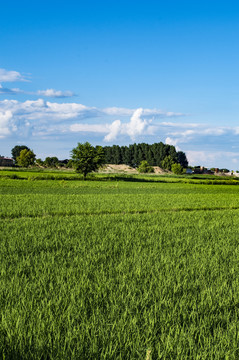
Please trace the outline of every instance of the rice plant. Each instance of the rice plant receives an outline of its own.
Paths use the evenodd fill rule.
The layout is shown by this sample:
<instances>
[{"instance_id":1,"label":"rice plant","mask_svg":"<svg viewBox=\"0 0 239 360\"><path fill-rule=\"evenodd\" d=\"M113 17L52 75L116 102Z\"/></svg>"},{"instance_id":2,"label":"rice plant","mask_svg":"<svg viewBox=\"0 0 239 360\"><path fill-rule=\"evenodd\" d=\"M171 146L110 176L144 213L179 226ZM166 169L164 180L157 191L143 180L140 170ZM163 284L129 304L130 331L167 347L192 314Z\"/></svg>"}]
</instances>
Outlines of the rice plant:
<instances>
[{"instance_id":1,"label":"rice plant","mask_svg":"<svg viewBox=\"0 0 239 360\"><path fill-rule=\"evenodd\" d=\"M239 206L238 187L226 185L211 185L123 182L37 181L1 179L0 184L0 260L0 307L1 311L0 332L0 351L3 359L192 359L238 359L239 295L239 233Z\"/></svg>"}]
</instances>

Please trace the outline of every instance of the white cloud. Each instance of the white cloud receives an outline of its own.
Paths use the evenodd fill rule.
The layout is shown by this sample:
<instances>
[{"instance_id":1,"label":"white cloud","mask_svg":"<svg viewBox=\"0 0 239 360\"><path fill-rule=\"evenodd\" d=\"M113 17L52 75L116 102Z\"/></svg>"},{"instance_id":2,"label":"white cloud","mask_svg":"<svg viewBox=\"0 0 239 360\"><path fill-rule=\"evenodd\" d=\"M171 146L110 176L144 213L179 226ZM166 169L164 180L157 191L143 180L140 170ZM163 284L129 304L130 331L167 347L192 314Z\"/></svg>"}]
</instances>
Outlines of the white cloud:
<instances>
[{"instance_id":1,"label":"white cloud","mask_svg":"<svg viewBox=\"0 0 239 360\"><path fill-rule=\"evenodd\" d=\"M11 122L10 121L12 118L12 112L8 110L4 112L0 112L0 138L3 138L9 135L10 135L12 130L15 130L15 126L11 126Z\"/></svg>"},{"instance_id":2,"label":"white cloud","mask_svg":"<svg viewBox=\"0 0 239 360\"><path fill-rule=\"evenodd\" d=\"M199 165L201 165L209 168L214 167L219 167L218 163L219 164L229 164L223 166L231 168L230 167L231 164L238 164L239 160L239 152L221 151L209 151L211 150L205 151L204 150L200 151L189 150L185 152L190 165L194 166Z\"/></svg>"},{"instance_id":3,"label":"white cloud","mask_svg":"<svg viewBox=\"0 0 239 360\"><path fill-rule=\"evenodd\" d=\"M105 141L110 142L116 140L116 139L121 132L122 130L122 125L120 120L116 120L110 125L109 126L109 132L104 138Z\"/></svg>"},{"instance_id":4,"label":"white cloud","mask_svg":"<svg viewBox=\"0 0 239 360\"><path fill-rule=\"evenodd\" d=\"M100 125L96 124L72 124L70 127L70 131L75 132L82 132L86 131L91 132L107 133L108 134L104 137L104 141L109 142L115 141L121 135L126 135L130 137L133 142L137 136L144 134L152 134L154 127L150 125L150 121L141 118L143 113L143 108L138 108L140 109L135 110L128 123L122 123L121 120L115 120L110 124L104 124Z\"/></svg>"},{"instance_id":5,"label":"white cloud","mask_svg":"<svg viewBox=\"0 0 239 360\"><path fill-rule=\"evenodd\" d=\"M52 89L47 89L45 90L39 90L37 93L38 95L48 97L58 98L62 98L71 97L75 95L73 92L69 91L59 91Z\"/></svg>"},{"instance_id":6,"label":"white cloud","mask_svg":"<svg viewBox=\"0 0 239 360\"><path fill-rule=\"evenodd\" d=\"M0 137L3 139L13 134L20 139L30 137L34 138L65 135L81 133L90 140L90 133L94 133L94 139L98 135L99 141L122 143L134 141L149 141L147 136L153 136L152 141L158 142L165 140L166 144L174 145L179 151L179 145L184 152L188 149L197 150L218 149L227 147L226 139L230 139L230 146L237 145L239 131L239 127L214 127L201 124L194 124L159 121L163 116L162 110L158 110L160 117L156 120L157 109L151 109L152 117L149 116L150 110L141 108L135 110L124 108L102 108L92 107L77 103L72 103L66 102L62 103L47 101L42 99L34 100L29 100L22 102L15 100L6 100L0 101ZM196 154L197 158L203 162L203 155ZM164 113L166 119L168 114ZM118 118L114 119L115 114Z\"/></svg>"},{"instance_id":7,"label":"white cloud","mask_svg":"<svg viewBox=\"0 0 239 360\"><path fill-rule=\"evenodd\" d=\"M165 144L176 146L177 146L179 141L177 140L179 139L175 139L168 137L165 139Z\"/></svg>"},{"instance_id":8,"label":"white cloud","mask_svg":"<svg viewBox=\"0 0 239 360\"><path fill-rule=\"evenodd\" d=\"M12 82L27 81L24 76L19 73L20 72L14 71L8 71L2 68L0 68L0 82Z\"/></svg>"},{"instance_id":9,"label":"white cloud","mask_svg":"<svg viewBox=\"0 0 239 360\"><path fill-rule=\"evenodd\" d=\"M109 127L109 133L105 136L104 140L108 142L110 142L116 140L122 133L122 135L126 135L130 137L132 141L135 141L137 136L144 134L146 134L150 131L153 129L149 129L149 127L150 121L141 118L144 111L142 108L138 108L140 109L135 110L133 114L128 123L123 123L119 120L115 120Z\"/></svg>"},{"instance_id":10,"label":"white cloud","mask_svg":"<svg viewBox=\"0 0 239 360\"><path fill-rule=\"evenodd\" d=\"M143 133L146 129L146 128L149 123L146 119L142 120L143 109L141 108L140 108L136 110L135 111L131 118L129 123L127 124L126 125L126 134L130 136L130 138L134 141L136 137L137 136L143 134Z\"/></svg>"},{"instance_id":11,"label":"white cloud","mask_svg":"<svg viewBox=\"0 0 239 360\"><path fill-rule=\"evenodd\" d=\"M33 134L46 132L46 136L54 124L56 132L62 131L75 132L97 132L106 134L104 140L109 142L115 140L121 135L129 137L134 141L138 136L147 135L153 135L159 128L152 124L150 119L144 117L145 110L142 108L137 109L132 113L132 109L128 109L128 113L132 115L129 121L113 120L110 124L108 119L116 113L123 113L123 117L127 113L126 109L118 108L114 108L114 111L109 110L110 108L103 109L87 106L77 103L61 103L46 101L42 99L34 100L29 100L22 102L15 100L10 100L6 99L0 102L0 111L11 111L13 120L20 130L27 127L29 132L31 128ZM99 124L88 124L85 122L88 118L92 121L101 121ZM154 108L153 112L155 115L156 111ZM146 113L149 113L149 109L147 109ZM60 127L60 123L65 125ZM102 124L102 120L105 122Z\"/></svg>"},{"instance_id":12,"label":"white cloud","mask_svg":"<svg viewBox=\"0 0 239 360\"><path fill-rule=\"evenodd\" d=\"M168 129L166 138L165 142L170 145L178 146L180 144L187 144L194 141L201 142L205 144L209 140L212 142L217 142L216 138L225 135L232 135L237 133L236 128L224 127L208 127L203 124L193 124L189 124L165 123L164 121L163 125L166 130L168 124ZM212 139L215 138L215 140Z\"/></svg>"}]
</instances>

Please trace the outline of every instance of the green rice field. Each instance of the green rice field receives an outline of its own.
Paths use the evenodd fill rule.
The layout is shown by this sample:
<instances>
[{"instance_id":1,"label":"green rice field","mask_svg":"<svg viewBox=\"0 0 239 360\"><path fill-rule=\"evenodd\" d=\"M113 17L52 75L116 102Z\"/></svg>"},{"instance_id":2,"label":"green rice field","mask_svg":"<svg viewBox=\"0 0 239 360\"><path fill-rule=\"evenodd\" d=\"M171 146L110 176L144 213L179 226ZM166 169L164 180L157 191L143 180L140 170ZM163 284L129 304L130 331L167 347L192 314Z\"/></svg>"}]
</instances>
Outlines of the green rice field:
<instances>
[{"instance_id":1,"label":"green rice field","mask_svg":"<svg viewBox=\"0 0 239 360\"><path fill-rule=\"evenodd\" d=\"M0 359L86 359L144 359L206 359L239 359L239 186L237 180L225 180L191 179L181 177L139 176L123 178L96 176L91 180L83 181L73 173L65 175L2 171L0 177Z\"/></svg>"}]
</instances>

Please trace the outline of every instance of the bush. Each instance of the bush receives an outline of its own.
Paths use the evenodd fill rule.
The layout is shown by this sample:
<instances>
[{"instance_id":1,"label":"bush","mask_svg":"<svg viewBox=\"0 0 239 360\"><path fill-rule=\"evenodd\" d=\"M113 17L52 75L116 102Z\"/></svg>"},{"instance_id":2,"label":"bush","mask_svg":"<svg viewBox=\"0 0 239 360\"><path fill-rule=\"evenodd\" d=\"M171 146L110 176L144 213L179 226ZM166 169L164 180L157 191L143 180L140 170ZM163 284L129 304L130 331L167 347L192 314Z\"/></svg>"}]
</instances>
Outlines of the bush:
<instances>
[{"instance_id":1,"label":"bush","mask_svg":"<svg viewBox=\"0 0 239 360\"><path fill-rule=\"evenodd\" d=\"M175 174L179 175L183 174L183 167L178 163L174 163L171 167L171 171Z\"/></svg>"},{"instance_id":2,"label":"bush","mask_svg":"<svg viewBox=\"0 0 239 360\"><path fill-rule=\"evenodd\" d=\"M137 170L138 170L139 173L154 173L154 169L153 167L149 165L147 161L142 161L140 165Z\"/></svg>"}]
</instances>

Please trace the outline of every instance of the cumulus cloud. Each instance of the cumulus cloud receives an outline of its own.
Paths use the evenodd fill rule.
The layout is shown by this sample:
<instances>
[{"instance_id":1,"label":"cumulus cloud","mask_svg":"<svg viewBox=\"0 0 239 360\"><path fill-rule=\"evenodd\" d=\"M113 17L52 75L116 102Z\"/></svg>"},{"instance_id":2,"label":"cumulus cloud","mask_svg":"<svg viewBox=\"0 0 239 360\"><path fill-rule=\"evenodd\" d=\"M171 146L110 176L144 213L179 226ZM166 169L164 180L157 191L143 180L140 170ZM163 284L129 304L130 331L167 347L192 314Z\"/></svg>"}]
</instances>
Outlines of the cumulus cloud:
<instances>
[{"instance_id":1,"label":"cumulus cloud","mask_svg":"<svg viewBox=\"0 0 239 360\"><path fill-rule=\"evenodd\" d=\"M117 136L121 133L122 129L122 125L120 120L116 120L110 125L109 126L109 132L104 138L105 141L110 142L116 140Z\"/></svg>"},{"instance_id":2,"label":"cumulus cloud","mask_svg":"<svg viewBox=\"0 0 239 360\"><path fill-rule=\"evenodd\" d=\"M143 134L147 133L150 122L151 121L145 120L147 119L142 119L142 116L144 111L142 108L138 108L140 109L135 110L133 114L128 123L123 123L119 120L115 120L109 127L109 133L105 136L104 140L108 142L115 141L120 134L127 135L132 139L130 140L135 141L136 137Z\"/></svg>"},{"instance_id":3,"label":"cumulus cloud","mask_svg":"<svg viewBox=\"0 0 239 360\"><path fill-rule=\"evenodd\" d=\"M16 71L9 71L2 68L0 68L0 82L12 82L27 81L26 79L23 75Z\"/></svg>"},{"instance_id":4,"label":"cumulus cloud","mask_svg":"<svg viewBox=\"0 0 239 360\"><path fill-rule=\"evenodd\" d=\"M72 124L70 127L70 131L75 132L86 132L84 131L93 132L105 133L108 134L104 137L104 141L109 142L115 141L121 135L127 135L133 142L137 136L144 134L151 134L152 131L149 120L142 119L143 109L139 108L139 109L135 110L132 115L129 122L123 123L120 119L115 120L110 124L101 124L103 125L95 124ZM99 112L100 114L100 109Z\"/></svg>"},{"instance_id":5,"label":"cumulus cloud","mask_svg":"<svg viewBox=\"0 0 239 360\"><path fill-rule=\"evenodd\" d=\"M142 120L143 110L144 109L140 108L136 110L132 116L129 123L127 124L126 125L126 130L125 132L129 135L132 140L135 140L136 136L143 134L143 133L146 129L146 128L149 123L146 119Z\"/></svg>"},{"instance_id":6,"label":"cumulus cloud","mask_svg":"<svg viewBox=\"0 0 239 360\"><path fill-rule=\"evenodd\" d=\"M8 110L4 112L0 112L0 138L3 138L11 134L11 130L15 131L15 125L14 127L11 123L12 116L12 112Z\"/></svg>"},{"instance_id":7,"label":"cumulus cloud","mask_svg":"<svg viewBox=\"0 0 239 360\"><path fill-rule=\"evenodd\" d=\"M60 98L64 98L76 96L75 95L73 92L69 91L63 91L51 89L47 89L45 90L39 90L37 93L38 95L47 97Z\"/></svg>"}]
</instances>

